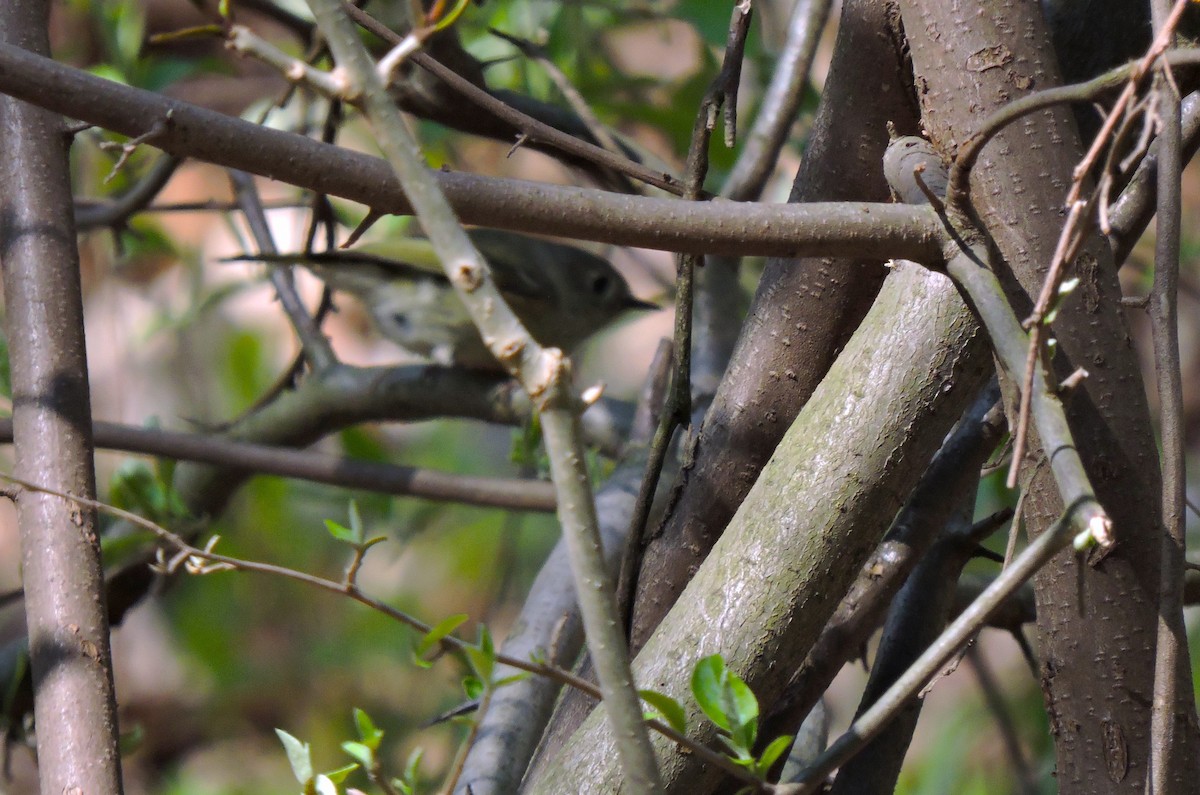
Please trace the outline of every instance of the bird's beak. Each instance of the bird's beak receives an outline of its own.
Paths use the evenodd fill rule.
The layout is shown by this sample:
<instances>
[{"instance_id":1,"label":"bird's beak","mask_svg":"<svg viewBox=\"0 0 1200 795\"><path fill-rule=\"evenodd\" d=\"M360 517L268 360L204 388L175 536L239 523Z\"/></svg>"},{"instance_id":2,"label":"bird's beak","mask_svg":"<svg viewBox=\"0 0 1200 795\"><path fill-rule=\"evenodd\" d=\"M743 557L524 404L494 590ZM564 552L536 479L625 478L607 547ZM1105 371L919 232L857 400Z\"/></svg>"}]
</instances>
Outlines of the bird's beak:
<instances>
[{"instance_id":1,"label":"bird's beak","mask_svg":"<svg viewBox=\"0 0 1200 795\"><path fill-rule=\"evenodd\" d=\"M662 308L659 305L651 302L641 300L631 296L624 305L624 308L630 310L658 310Z\"/></svg>"}]
</instances>

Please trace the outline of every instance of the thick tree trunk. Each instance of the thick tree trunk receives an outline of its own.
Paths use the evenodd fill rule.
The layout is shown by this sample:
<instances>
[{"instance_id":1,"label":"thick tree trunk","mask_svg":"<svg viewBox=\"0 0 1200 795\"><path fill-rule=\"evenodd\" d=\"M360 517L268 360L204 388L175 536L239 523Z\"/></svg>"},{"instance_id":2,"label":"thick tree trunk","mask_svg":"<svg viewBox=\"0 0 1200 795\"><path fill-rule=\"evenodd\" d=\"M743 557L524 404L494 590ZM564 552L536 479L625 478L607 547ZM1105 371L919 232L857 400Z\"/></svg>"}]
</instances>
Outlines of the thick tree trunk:
<instances>
[{"instance_id":1,"label":"thick tree trunk","mask_svg":"<svg viewBox=\"0 0 1200 795\"><path fill-rule=\"evenodd\" d=\"M887 271L880 264L823 258L769 261L732 359L696 442L694 463L687 471L669 517L648 546L637 595L632 639L635 650L641 647L682 591L750 489L793 419L797 416L870 306ZM915 129L915 107L905 86L904 71L883 4L870 0L849 0L844 4L835 53L810 142L790 198L792 202L852 200L886 201L890 194L880 168L888 140L888 121L904 133Z\"/></svg>"},{"instance_id":2,"label":"thick tree trunk","mask_svg":"<svg viewBox=\"0 0 1200 795\"><path fill-rule=\"evenodd\" d=\"M990 360L976 323L947 279L909 263L892 272L864 322L790 429L710 556L634 663L637 686L658 689L689 705L689 737L711 744L715 732L687 695L692 668L704 656L718 653L766 705L777 699L794 668L818 636L867 555L875 547L945 435L990 373ZM610 736L599 711L592 714L527 789L538 794L578 792L617 792L621 782ZM707 770L691 755L656 737L663 777L669 791L707 793L720 771Z\"/></svg>"},{"instance_id":3,"label":"thick tree trunk","mask_svg":"<svg viewBox=\"0 0 1200 795\"><path fill-rule=\"evenodd\" d=\"M1070 268L1083 281L1061 310L1053 328L1059 352L1055 365L1060 377L1082 366L1090 375L1066 404L1072 429L1100 501L1114 519L1119 542L1113 553L1089 566L1070 551L1063 553L1036 579L1042 682L1058 753L1057 782L1063 792L1130 792L1143 790L1149 749L1149 718L1153 684L1161 526L1157 454L1137 359L1131 345L1120 302L1120 290L1108 245L1095 233ZM989 113L1022 95L1060 83L1054 58L1036 1L957 6L934 0L900 0L926 129L948 156L978 128ZM1020 317L1028 314L1052 256L1065 216L1062 207L1081 150L1070 109L1057 108L1022 118L989 145L972 173L972 202L1007 267L999 274ZM1025 519L1032 534L1040 534L1063 509L1043 455L1036 447L1024 464L1030 492ZM1196 774L1197 731L1194 723L1178 737L1192 780ZM1193 715L1190 674L1181 670L1182 700Z\"/></svg>"},{"instance_id":4,"label":"thick tree trunk","mask_svg":"<svg viewBox=\"0 0 1200 795\"><path fill-rule=\"evenodd\" d=\"M0 248L11 371L15 474L42 487L95 499L90 403L79 274L64 121L60 116L4 95L0 98ZM27 490L17 499L26 618L34 689L40 791L46 795L80 792L113 795L122 791L117 722L96 512L57 495ZM48 54L48 1L0 4L0 41Z\"/></svg>"}]
</instances>

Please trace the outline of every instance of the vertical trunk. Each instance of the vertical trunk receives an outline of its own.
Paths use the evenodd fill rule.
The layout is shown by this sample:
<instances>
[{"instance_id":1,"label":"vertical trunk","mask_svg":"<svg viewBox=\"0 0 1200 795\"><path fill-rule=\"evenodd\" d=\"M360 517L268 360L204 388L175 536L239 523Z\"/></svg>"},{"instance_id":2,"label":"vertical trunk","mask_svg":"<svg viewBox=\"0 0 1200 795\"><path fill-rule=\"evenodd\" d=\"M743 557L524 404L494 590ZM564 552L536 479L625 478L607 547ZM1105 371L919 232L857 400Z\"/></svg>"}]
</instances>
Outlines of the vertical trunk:
<instances>
[{"instance_id":1,"label":"vertical trunk","mask_svg":"<svg viewBox=\"0 0 1200 795\"><path fill-rule=\"evenodd\" d=\"M1063 792L1131 792L1143 789L1148 752L1150 704L1153 685L1160 537L1158 460L1138 364L1127 333L1112 256L1104 241L1094 234L1070 268L1082 283L1062 308L1052 329L1060 350L1054 365L1060 376L1083 366L1090 375L1067 403L1068 418L1099 499L1114 520L1119 543L1112 554L1089 565L1068 550L1055 559L1036 580L1043 687L1058 753L1058 784ZM932 0L900 0L927 131L942 150L951 156L993 110L1027 93L1060 83L1037 2L955 6ZM990 143L972 174L972 202L1008 268L999 274L1020 317L1027 314L1042 283L1064 220L1062 207L1081 148L1069 108L1055 108L1021 119ZM1040 534L1063 509L1041 451L1023 462L1029 476L1026 520L1032 534ZM1197 732L1194 723L1178 741L1195 778Z\"/></svg>"},{"instance_id":2,"label":"vertical trunk","mask_svg":"<svg viewBox=\"0 0 1200 795\"><path fill-rule=\"evenodd\" d=\"M90 409L77 253L63 120L59 116L5 96L0 96L0 245L13 389L13 418L17 476L61 492L95 498ZM95 512L60 497L26 490L18 501L26 612L34 686L41 792L47 795L76 792L107 794L121 791L115 707ZM0 3L0 39L46 54L48 2Z\"/></svg>"}]
</instances>

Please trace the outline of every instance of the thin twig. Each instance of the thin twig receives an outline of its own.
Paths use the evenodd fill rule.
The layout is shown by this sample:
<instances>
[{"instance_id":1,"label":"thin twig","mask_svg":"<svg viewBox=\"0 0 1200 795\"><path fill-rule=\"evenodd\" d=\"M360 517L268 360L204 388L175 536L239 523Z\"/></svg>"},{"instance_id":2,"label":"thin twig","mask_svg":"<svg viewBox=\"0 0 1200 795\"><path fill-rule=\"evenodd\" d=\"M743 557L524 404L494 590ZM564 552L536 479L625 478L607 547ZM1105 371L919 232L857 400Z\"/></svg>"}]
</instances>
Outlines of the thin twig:
<instances>
[{"instance_id":1,"label":"thin twig","mask_svg":"<svg viewBox=\"0 0 1200 795\"><path fill-rule=\"evenodd\" d=\"M120 228L126 225L131 217L137 213L147 211L149 205L161 192L182 162L181 158L161 154L140 181L118 198L91 203L76 202L75 217L76 229L81 232L102 227Z\"/></svg>"},{"instance_id":2,"label":"thin twig","mask_svg":"<svg viewBox=\"0 0 1200 795\"><path fill-rule=\"evenodd\" d=\"M212 540L203 548L190 544L177 534L158 524L139 515L102 502L50 489L22 479L10 473L0 472L0 479L7 480L27 490L52 495L113 516L149 531L176 550L172 560L176 567L186 565L191 558L197 563L191 570L200 573L226 571L244 571L283 578L351 599L421 634L429 634L432 626L367 594L344 580L332 580L282 566L227 556L214 552ZM596 686L566 670L545 664L498 653L495 657L496 662L536 675L552 679L563 685L579 690L597 701L601 700L601 691ZM690 740L658 720L646 720L646 725L713 765L748 783L756 783L755 779L725 756ZM451 634L439 638L438 646L445 651L461 652L478 647Z\"/></svg>"},{"instance_id":3,"label":"thin twig","mask_svg":"<svg viewBox=\"0 0 1200 795\"><path fill-rule=\"evenodd\" d=\"M314 369L318 371L327 369L337 364L337 358L329 341L317 326L296 290L291 265L271 265L269 269L269 277L284 310L301 343L304 354ZM236 200L242 210L260 252L273 255L279 253L271 234L257 189L251 176L241 171L230 171L230 177L234 187Z\"/></svg>"},{"instance_id":4,"label":"thin twig","mask_svg":"<svg viewBox=\"0 0 1200 795\"><path fill-rule=\"evenodd\" d=\"M517 129L530 140L551 146L563 152L659 188L675 195L682 195L683 188L679 181L667 174L654 171L622 155L617 155L595 144L576 138L513 108L439 62L428 53L418 52L411 55L413 63L431 73L453 90ZM389 44L399 43L400 37L367 13L345 1L342 6L354 21Z\"/></svg>"},{"instance_id":5,"label":"thin twig","mask_svg":"<svg viewBox=\"0 0 1200 795\"><path fill-rule=\"evenodd\" d=\"M221 437L92 421L96 447L201 463L380 493L520 511L553 512L556 504L552 485L539 480L466 476L429 469L357 460ZM0 443L12 442L12 419L0 419Z\"/></svg>"},{"instance_id":6,"label":"thin twig","mask_svg":"<svg viewBox=\"0 0 1200 795\"><path fill-rule=\"evenodd\" d=\"M1011 768L1015 774L1020 791L1026 795L1034 795L1038 790L1035 783L1034 773L1022 749L1017 729L986 655L981 652L978 644L972 644L967 651L967 659L975 674L987 705L992 714Z\"/></svg>"},{"instance_id":7,"label":"thin twig","mask_svg":"<svg viewBox=\"0 0 1200 795\"><path fill-rule=\"evenodd\" d=\"M722 196L738 201L753 201L758 200L790 130L795 122L816 50L830 13L831 0L799 0L794 6L788 26L788 35L784 49L774 64L770 83L764 95L756 118L744 140L743 148L721 192Z\"/></svg>"},{"instance_id":8,"label":"thin twig","mask_svg":"<svg viewBox=\"0 0 1200 795\"><path fill-rule=\"evenodd\" d=\"M633 544L645 545L646 525L668 451L676 430L690 423L691 405L691 360L694 276L697 267L703 266L703 257L685 254L679 257L677 268L674 343L674 367L669 388L647 461L646 469L631 521L630 538ZM685 199L697 200L700 196L709 165L708 150L716 115L722 104L735 94L734 88L740 76L745 37L749 33L750 3L738 2L733 9L725 59L719 74L714 79L700 105L693 127L687 162ZM636 594L638 573L635 569L631 572L630 591ZM629 615L625 631L631 631L633 622Z\"/></svg>"},{"instance_id":9,"label":"thin twig","mask_svg":"<svg viewBox=\"0 0 1200 795\"><path fill-rule=\"evenodd\" d=\"M1157 201L1154 281L1151 289L1149 309L1159 403L1162 471L1162 532L1157 634L1147 791L1155 795L1185 791L1186 765L1177 737L1196 721L1196 713L1191 689L1183 611L1186 475L1184 413L1178 326L1178 282L1181 236L1182 121L1179 91L1163 63L1155 77L1159 133L1158 144ZM1157 0L1151 4L1159 39L1171 43L1173 20L1178 20L1178 12L1171 14L1169 0Z\"/></svg>"},{"instance_id":10,"label":"thin twig","mask_svg":"<svg viewBox=\"0 0 1200 795\"><path fill-rule=\"evenodd\" d=\"M1083 500L1070 506L1057 523L1041 535L1014 560L1013 565L1001 573L978 598L958 617L902 676L832 744L820 758L802 774L796 793L814 792L829 773L850 758L875 737L891 719L986 623L988 616L1060 551L1070 545L1077 520L1073 514L1089 506L1089 501Z\"/></svg>"},{"instance_id":11,"label":"thin twig","mask_svg":"<svg viewBox=\"0 0 1200 795\"><path fill-rule=\"evenodd\" d=\"M601 123L586 100L562 70L547 55L544 49L533 42L504 32L494 28L488 28L491 33L516 47L522 54L536 61L553 83L591 134L602 147L615 155L625 158L625 153L607 127Z\"/></svg>"},{"instance_id":12,"label":"thin twig","mask_svg":"<svg viewBox=\"0 0 1200 795\"><path fill-rule=\"evenodd\" d=\"M572 396L570 364L559 350L542 348L533 338L501 294L483 257L468 238L424 160L373 66L354 26L338 0L307 0L337 62L336 68L346 82L344 100L359 102L390 165L411 200L452 285L497 360L517 378L538 407L553 480L559 494L559 517L567 544L591 651L604 697L605 713L617 742L618 755L629 786L639 792L658 793L663 787L630 669L629 653L620 629L615 588L605 566L580 431L577 400Z\"/></svg>"}]
</instances>

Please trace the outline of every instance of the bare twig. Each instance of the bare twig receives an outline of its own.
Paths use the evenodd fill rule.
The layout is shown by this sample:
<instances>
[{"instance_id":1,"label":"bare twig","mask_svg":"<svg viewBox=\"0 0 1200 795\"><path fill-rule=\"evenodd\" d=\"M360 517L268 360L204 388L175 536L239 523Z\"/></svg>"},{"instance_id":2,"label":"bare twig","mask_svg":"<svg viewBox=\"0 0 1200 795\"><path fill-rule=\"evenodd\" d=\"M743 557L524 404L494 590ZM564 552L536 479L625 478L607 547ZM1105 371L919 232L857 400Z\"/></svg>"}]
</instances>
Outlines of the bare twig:
<instances>
[{"instance_id":1,"label":"bare twig","mask_svg":"<svg viewBox=\"0 0 1200 795\"><path fill-rule=\"evenodd\" d=\"M316 371L326 369L338 363L329 341L317 326L296 290L291 265L270 265L269 277L284 310L301 343L303 353ZM236 199L245 216L260 253L272 255L279 253L271 235L262 204L252 177L241 171L230 171L230 177L234 186Z\"/></svg>"},{"instance_id":2,"label":"bare twig","mask_svg":"<svg viewBox=\"0 0 1200 795\"><path fill-rule=\"evenodd\" d=\"M693 291L696 268L703 266L703 257L685 253L679 258L677 268L674 343L674 371L655 435L650 448L646 471L633 515L630 533L631 542L643 545L650 510L670 444L677 429L689 425L691 410L691 370ZM736 87L740 77L745 38L748 33L751 11L749 2L739 0L733 8L725 57L720 72L710 86L701 104L694 122L686 169L686 200L699 200L709 165L708 149L717 114L722 105L736 100ZM630 589L635 592L638 571L633 571ZM625 629L633 627L631 619Z\"/></svg>"},{"instance_id":3,"label":"bare twig","mask_svg":"<svg viewBox=\"0 0 1200 795\"><path fill-rule=\"evenodd\" d=\"M801 786L796 792L813 792L826 775L849 759L876 736L888 722L985 624L989 615L1055 555L1070 544L1074 533L1073 527L1078 521L1072 515L1089 504L1085 500L1070 506L1062 518L1027 547L1005 571L1001 573L970 607L966 610L941 634L936 642L865 712L827 750L800 778Z\"/></svg>"},{"instance_id":4,"label":"bare twig","mask_svg":"<svg viewBox=\"0 0 1200 795\"><path fill-rule=\"evenodd\" d=\"M1135 243L1147 225L1155 210L1155 200L1159 145L1155 142L1116 202L1108 209L1109 237L1117 264L1125 262ZM1193 92L1184 99L1182 105L1184 149L1184 159L1189 162L1200 145L1200 92Z\"/></svg>"},{"instance_id":5,"label":"bare twig","mask_svg":"<svg viewBox=\"0 0 1200 795\"><path fill-rule=\"evenodd\" d=\"M566 74L548 57L544 49L531 41L491 28L491 33L516 47L521 53L537 62L596 140L602 147L617 156L625 157L625 153L609 130L597 117L586 100L570 81Z\"/></svg>"},{"instance_id":6,"label":"bare twig","mask_svg":"<svg viewBox=\"0 0 1200 795\"><path fill-rule=\"evenodd\" d=\"M986 655L981 653L978 644L973 644L967 648L967 659L977 678L986 703L994 718L1005 751L1021 792L1025 795L1033 795L1038 792L1033 771L1022 749L1017 729Z\"/></svg>"},{"instance_id":7,"label":"bare twig","mask_svg":"<svg viewBox=\"0 0 1200 795\"><path fill-rule=\"evenodd\" d=\"M1159 403L1162 470L1162 555L1158 596L1158 619L1147 792L1156 795L1185 792L1193 782L1187 782L1189 765L1175 737L1197 718L1191 686L1183 611L1186 470L1183 419L1184 414L1177 311L1181 226L1182 123L1179 92L1163 64L1154 79L1159 127L1155 266L1149 308ZM1159 37L1170 43L1173 21L1178 19L1178 10L1172 14L1170 0L1156 0L1151 6Z\"/></svg>"},{"instance_id":8,"label":"bare twig","mask_svg":"<svg viewBox=\"0 0 1200 795\"><path fill-rule=\"evenodd\" d=\"M245 571L283 578L348 598L422 634L429 634L432 626L367 594L346 578L336 580L320 577L282 566L228 556L214 552L217 537L211 538L203 548L186 542L181 536L146 518L103 502L55 490L21 479L9 473L0 472L0 479L9 481L28 491L47 494L108 514L149 531L176 550L170 558L161 556L159 567L173 571L181 567L193 574L205 574L228 571ZM495 655L496 662L539 676L550 678L564 685L580 690L596 700L601 698L601 690L586 680L555 666L502 654ZM713 765L748 783L757 783L750 775L723 755L691 741L660 721L648 720L646 725ZM444 635L438 641L439 648L448 651L463 651L476 646L451 635Z\"/></svg>"},{"instance_id":9,"label":"bare twig","mask_svg":"<svg viewBox=\"0 0 1200 795\"><path fill-rule=\"evenodd\" d=\"M341 458L313 452L246 442L228 438L122 425L108 422L92 422L96 447L198 462L224 467L382 493L512 510L552 512L556 509L553 487L544 481L456 475L435 470ZM0 443L12 441L12 421L0 418Z\"/></svg>"},{"instance_id":10,"label":"bare twig","mask_svg":"<svg viewBox=\"0 0 1200 795\"><path fill-rule=\"evenodd\" d=\"M76 203L75 220L77 230L82 232L101 227L121 228L133 215L147 210L149 205L165 186L183 161L179 158L168 155L161 155L143 177L129 190L119 198L93 203Z\"/></svg>"},{"instance_id":11,"label":"bare twig","mask_svg":"<svg viewBox=\"0 0 1200 795\"><path fill-rule=\"evenodd\" d=\"M756 118L744 140L743 148L721 192L722 196L738 201L752 201L758 199L790 129L794 124L807 82L817 45L830 13L831 0L800 0L794 6L784 49L774 64L771 81L764 95Z\"/></svg>"},{"instance_id":12,"label":"bare twig","mask_svg":"<svg viewBox=\"0 0 1200 795\"><path fill-rule=\"evenodd\" d=\"M497 360L520 380L526 391L537 402L552 475L559 497L559 516L567 543L585 625L608 716L629 787L652 794L661 791L661 781L630 672L629 653L621 633L614 586L605 566L579 427L577 402L571 396L570 367L560 350L542 348L533 339L498 290L485 259L472 244L422 159L397 110L374 69L353 25L337 0L308 0L346 84L342 99L361 103L380 146L410 198L452 284Z\"/></svg>"},{"instance_id":13,"label":"bare twig","mask_svg":"<svg viewBox=\"0 0 1200 795\"><path fill-rule=\"evenodd\" d=\"M517 788L544 733L559 689L551 680L529 679L512 685L497 693L477 744L471 751L459 791L478 795L501 795ZM534 654L552 664L569 665L578 658L584 639L578 604L573 588L564 542L560 542L543 565L502 648L506 653L522 657ZM670 357L661 350L641 393L623 460L596 495L597 511L606 559L613 570L632 563L628 532L637 490L645 465L646 450L667 385ZM624 574L617 581L627 583L628 575Z\"/></svg>"},{"instance_id":14,"label":"bare twig","mask_svg":"<svg viewBox=\"0 0 1200 795\"><path fill-rule=\"evenodd\" d=\"M412 61L485 110L515 127L527 139L549 145L566 153L677 195L683 195L683 186L671 175L653 171L623 155L615 154L595 144L576 138L513 108L451 70L426 53L417 52L412 55ZM343 7L353 20L388 43L399 43L398 35L349 2L344 2Z\"/></svg>"}]
</instances>

